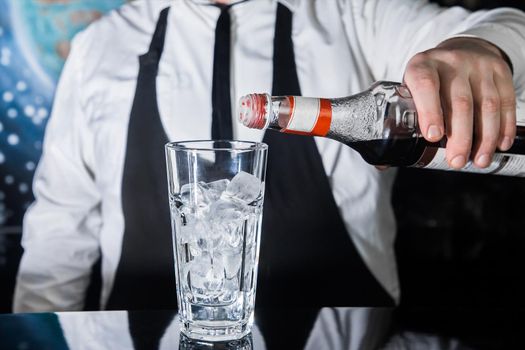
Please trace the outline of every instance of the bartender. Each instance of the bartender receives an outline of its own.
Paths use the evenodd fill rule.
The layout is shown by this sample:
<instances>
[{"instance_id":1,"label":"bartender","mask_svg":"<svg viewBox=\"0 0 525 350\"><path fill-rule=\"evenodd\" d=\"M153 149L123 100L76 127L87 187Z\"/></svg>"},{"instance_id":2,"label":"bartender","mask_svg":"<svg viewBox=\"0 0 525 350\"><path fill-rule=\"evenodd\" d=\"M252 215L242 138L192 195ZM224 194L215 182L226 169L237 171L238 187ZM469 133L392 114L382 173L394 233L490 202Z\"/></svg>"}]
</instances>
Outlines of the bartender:
<instances>
[{"instance_id":1,"label":"bartender","mask_svg":"<svg viewBox=\"0 0 525 350\"><path fill-rule=\"evenodd\" d=\"M37 168L33 188L36 199L25 215L22 244L24 249L17 280L14 311L82 310L93 265L101 258L102 274L101 309L173 309L177 306L163 145L169 141L196 139L232 139L263 141L269 145L269 153L257 297L258 305L344 305L385 306L399 302L400 294L394 253L395 223L390 201L394 170L380 171L364 162L355 151L334 141L250 130L235 122L235 105L239 97L250 92L334 97L353 94L368 88L375 80L405 80L415 98L421 130L430 142L448 136L447 158L451 167L462 168L470 157L478 167L486 167L496 149L508 150L515 135L515 85L522 97L525 84L525 15L517 10L505 9L472 13L460 8L445 9L425 1L397 0L254 0L246 1L136 0L105 16L75 38L56 93L53 112L46 131L42 158Z\"/></svg>"}]
</instances>

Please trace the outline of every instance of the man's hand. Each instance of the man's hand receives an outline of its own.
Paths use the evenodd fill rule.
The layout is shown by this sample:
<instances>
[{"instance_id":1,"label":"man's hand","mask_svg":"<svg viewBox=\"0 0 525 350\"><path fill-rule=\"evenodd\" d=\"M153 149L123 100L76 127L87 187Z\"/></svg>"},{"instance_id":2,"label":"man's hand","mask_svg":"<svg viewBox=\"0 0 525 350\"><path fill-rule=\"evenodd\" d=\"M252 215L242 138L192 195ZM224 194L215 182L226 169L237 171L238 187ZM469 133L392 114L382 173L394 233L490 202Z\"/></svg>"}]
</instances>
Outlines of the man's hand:
<instances>
[{"instance_id":1,"label":"man's hand","mask_svg":"<svg viewBox=\"0 0 525 350\"><path fill-rule=\"evenodd\" d=\"M431 142L438 142L445 134L447 138L446 152L449 165L456 169L462 168L469 159L473 159L475 166L487 168L497 147L503 152L511 148L516 132L516 100L510 67L501 51L495 46L481 39L469 38L454 38L444 42L435 48L415 55L410 61L405 72L404 80L411 92L418 112L420 129L426 139Z\"/></svg>"}]
</instances>

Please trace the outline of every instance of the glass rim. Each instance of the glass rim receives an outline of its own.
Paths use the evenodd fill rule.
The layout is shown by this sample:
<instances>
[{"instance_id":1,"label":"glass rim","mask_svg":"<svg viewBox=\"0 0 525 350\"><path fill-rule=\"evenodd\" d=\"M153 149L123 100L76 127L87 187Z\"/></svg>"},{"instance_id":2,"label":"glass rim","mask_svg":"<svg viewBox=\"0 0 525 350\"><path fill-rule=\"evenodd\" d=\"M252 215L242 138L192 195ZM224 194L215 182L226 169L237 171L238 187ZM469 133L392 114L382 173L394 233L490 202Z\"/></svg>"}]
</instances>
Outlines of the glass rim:
<instances>
[{"instance_id":1,"label":"glass rim","mask_svg":"<svg viewBox=\"0 0 525 350\"><path fill-rule=\"evenodd\" d=\"M215 140L204 139L200 140L189 140L177 141L169 142L165 144L165 148L170 150L181 151L209 151L213 152L218 151L259 151L268 149L268 145L264 142L260 142L240 140L223 140L225 139ZM215 142L228 143L235 147L202 147L203 144L212 144ZM201 144L201 146L193 146L191 145L198 145Z\"/></svg>"}]
</instances>

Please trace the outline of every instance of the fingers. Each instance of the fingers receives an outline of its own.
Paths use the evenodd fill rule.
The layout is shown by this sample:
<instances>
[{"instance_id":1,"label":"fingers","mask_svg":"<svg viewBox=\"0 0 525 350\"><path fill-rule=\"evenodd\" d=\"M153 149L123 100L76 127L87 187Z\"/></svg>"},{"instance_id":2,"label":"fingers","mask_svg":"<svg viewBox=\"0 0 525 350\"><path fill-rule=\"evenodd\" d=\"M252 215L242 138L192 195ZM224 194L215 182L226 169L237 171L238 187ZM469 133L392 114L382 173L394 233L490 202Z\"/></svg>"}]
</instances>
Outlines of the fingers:
<instances>
[{"instance_id":1,"label":"fingers","mask_svg":"<svg viewBox=\"0 0 525 350\"><path fill-rule=\"evenodd\" d=\"M465 166L469 158L472 145L473 135L473 111L474 113L472 90L467 76L461 76L451 72L443 73L442 86L442 92L443 102L445 109L445 119L447 139L446 152L448 164L453 168L459 169Z\"/></svg>"},{"instance_id":2,"label":"fingers","mask_svg":"<svg viewBox=\"0 0 525 350\"><path fill-rule=\"evenodd\" d=\"M431 142L437 142L444 136L444 127L443 112L441 107L440 90L440 81L438 71L428 58L426 53L421 53L413 57L407 67L404 80L411 93L418 112L418 120L420 129L425 139Z\"/></svg>"},{"instance_id":3,"label":"fingers","mask_svg":"<svg viewBox=\"0 0 525 350\"><path fill-rule=\"evenodd\" d=\"M516 134L516 99L511 70L498 48L487 42L474 39L465 38L447 40L435 48L416 55L409 62L404 79L413 96L418 113L419 128L427 141L438 142L445 133L447 137L446 155L450 167L457 169L463 168L470 158L476 166L483 168L489 166L496 150L506 151L510 149Z\"/></svg>"},{"instance_id":4,"label":"fingers","mask_svg":"<svg viewBox=\"0 0 525 350\"><path fill-rule=\"evenodd\" d=\"M505 65L502 69L495 70L494 78L494 82L499 94L500 100L500 112L501 116L500 127L500 136L498 146L501 151L507 151L512 146L516 133L516 97L511 74L509 67Z\"/></svg>"},{"instance_id":5,"label":"fingers","mask_svg":"<svg viewBox=\"0 0 525 350\"><path fill-rule=\"evenodd\" d=\"M496 86L493 79L492 74L475 75L471 80L471 84L474 101L474 108L475 142L473 147L472 158L475 165L482 168L486 167L491 164L492 157L500 141L500 126L501 122L500 113L500 97Z\"/></svg>"}]
</instances>

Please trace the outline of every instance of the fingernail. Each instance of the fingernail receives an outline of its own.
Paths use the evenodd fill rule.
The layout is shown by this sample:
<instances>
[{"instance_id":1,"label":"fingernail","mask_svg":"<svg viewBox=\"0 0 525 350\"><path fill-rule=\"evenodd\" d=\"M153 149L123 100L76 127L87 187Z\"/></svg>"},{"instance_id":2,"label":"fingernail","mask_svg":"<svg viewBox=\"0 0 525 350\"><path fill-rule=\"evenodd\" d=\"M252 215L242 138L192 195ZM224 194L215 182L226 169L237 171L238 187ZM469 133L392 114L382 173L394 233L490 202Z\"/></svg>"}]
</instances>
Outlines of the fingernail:
<instances>
[{"instance_id":1,"label":"fingernail","mask_svg":"<svg viewBox=\"0 0 525 350\"><path fill-rule=\"evenodd\" d=\"M464 156L460 155L458 155L451 160L451 166L456 169L462 168L465 165L466 161Z\"/></svg>"},{"instance_id":2,"label":"fingernail","mask_svg":"<svg viewBox=\"0 0 525 350\"><path fill-rule=\"evenodd\" d=\"M430 125L427 131L427 138L435 140L441 138L441 131L439 127L435 125Z\"/></svg>"},{"instance_id":3,"label":"fingernail","mask_svg":"<svg viewBox=\"0 0 525 350\"><path fill-rule=\"evenodd\" d=\"M511 148L512 144L512 141L510 137L506 136L505 136L502 141L500 145L500 149L503 151L505 151Z\"/></svg>"},{"instance_id":4,"label":"fingernail","mask_svg":"<svg viewBox=\"0 0 525 350\"><path fill-rule=\"evenodd\" d=\"M476 161L476 165L479 167L486 167L488 166L490 162L490 158L488 154L485 154L478 156Z\"/></svg>"}]
</instances>

